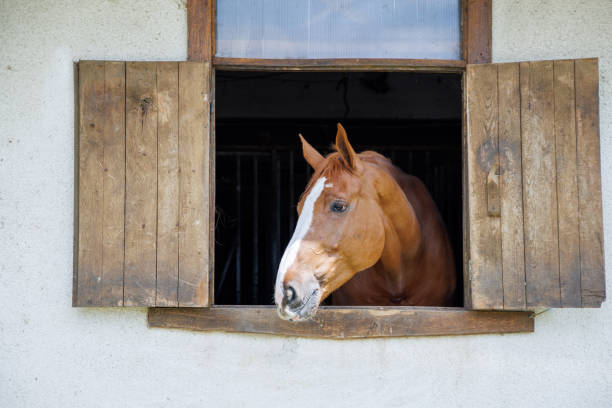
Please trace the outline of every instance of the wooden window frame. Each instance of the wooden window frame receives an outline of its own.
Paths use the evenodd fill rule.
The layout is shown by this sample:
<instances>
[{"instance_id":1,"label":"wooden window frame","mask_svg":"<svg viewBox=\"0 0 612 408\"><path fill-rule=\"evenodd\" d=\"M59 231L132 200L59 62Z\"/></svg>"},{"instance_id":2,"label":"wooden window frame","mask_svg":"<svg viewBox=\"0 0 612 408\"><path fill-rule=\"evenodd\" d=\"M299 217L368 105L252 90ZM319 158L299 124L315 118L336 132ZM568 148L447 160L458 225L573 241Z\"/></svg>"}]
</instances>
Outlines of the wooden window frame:
<instances>
[{"instance_id":1,"label":"wooden window frame","mask_svg":"<svg viewBox=\"0 0 612 408\"><path fill-rule=\"evenodd\" d=\"M466 308L400 307L322 307L312 321L295 324L278 319L274 306L214 306L214 238L215 140L214 109L211 109L210 178L209 182L211 217L209 235L210 249L209 272L209 296L212 305L207 308L150 308L148 314L149 327L176 328L195 330L260 333L310 337L345 338L451 335L501 333L534 332L533 313L520 311L477 311ZM211 89L214 91L214 70L301 71L396 71L465 74L466 64L491 63L492 9L492 0L462 0L462 60L387 59L367 58L337 59L277 59L223 58L215 57L215 17L214 0L188 0L188 60L193 61L211 61ZM464 200L463 205L464 233L464 304L469 306L469 274L466 255L468 246L467 223L466 169L464 160L463 176ZM463 117L463 154L465 158L466 141L465 111Z\"/></svg>"}]
</instances>

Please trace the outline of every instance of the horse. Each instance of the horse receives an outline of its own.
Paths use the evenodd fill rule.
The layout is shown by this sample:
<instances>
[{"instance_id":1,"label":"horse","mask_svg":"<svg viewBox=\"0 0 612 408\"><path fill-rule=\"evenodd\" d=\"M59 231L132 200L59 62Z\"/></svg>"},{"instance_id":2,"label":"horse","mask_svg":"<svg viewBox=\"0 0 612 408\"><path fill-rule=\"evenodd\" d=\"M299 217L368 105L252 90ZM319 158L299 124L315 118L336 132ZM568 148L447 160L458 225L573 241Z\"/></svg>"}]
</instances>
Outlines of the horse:
<instances>
[{"instance_id":1,"label":"horse","mask_svg":"<svg viewBox=\"0 0 612 408\"><path fill-rule=\"evenodd\" d=\"M349 142L345 129L338 122L335 151L324 157L300 135L304 159L315 170L298 203L298 221L293 235L281 258L274 290L274 298L279 316L284 320L297 321L311 318L323 300L331 295L332 305L423 306L444 306L450 304L457 283L452 251L446 229L436 206L425 186L418 178L404 173L381 154L371 151L356 153Z\"/></svg>"}]
</instances>

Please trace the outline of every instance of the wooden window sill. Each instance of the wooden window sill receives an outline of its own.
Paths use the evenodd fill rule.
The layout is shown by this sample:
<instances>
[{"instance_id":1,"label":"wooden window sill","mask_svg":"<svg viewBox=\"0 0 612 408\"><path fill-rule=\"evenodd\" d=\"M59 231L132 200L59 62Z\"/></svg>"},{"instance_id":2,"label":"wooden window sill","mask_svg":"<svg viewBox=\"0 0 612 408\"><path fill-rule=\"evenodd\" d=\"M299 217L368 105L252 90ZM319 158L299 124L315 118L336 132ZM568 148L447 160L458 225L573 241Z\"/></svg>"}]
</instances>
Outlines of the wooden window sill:
<instances>
[{"instance_id":1,"label":"wooden window sill","mask_svg":"<svg viewBox=\"0 0 612 408\"><path fill-rule=\"evenodd\" d=\"M240 58L214 57L213 64L217 70L253 70L276 71L400 71L441 72L458 73L465 71L465 61L461 60L405 59L348 58L330 59L264 59Z\"/></svg>"},{"instance_id":2,"label":"wooden window sill","mask_svg":"<svg viewBox=\"0 0 612 408\"><path fill-rule=\"evenodd\" d=\"M281 320L277 315L274 306L214 306L210 308L150 308L148 312L148 327L183 329L201 331L215 331L272 334L280 335L339 339L389 337L455 335L534 332L534 320L530 312L473 311L461 308L408 307L321 307L313 320L293 323Z\"/></svg>"}]
</instances>

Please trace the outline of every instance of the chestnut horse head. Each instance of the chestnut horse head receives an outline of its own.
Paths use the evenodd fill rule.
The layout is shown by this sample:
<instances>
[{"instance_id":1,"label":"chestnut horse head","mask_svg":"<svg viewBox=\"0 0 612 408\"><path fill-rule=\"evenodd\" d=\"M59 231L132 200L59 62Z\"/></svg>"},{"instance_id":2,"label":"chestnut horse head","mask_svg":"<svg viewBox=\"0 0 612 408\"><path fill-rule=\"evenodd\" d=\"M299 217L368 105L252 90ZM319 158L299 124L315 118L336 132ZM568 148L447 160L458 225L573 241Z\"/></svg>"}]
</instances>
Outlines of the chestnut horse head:
<instances>
[{"instance_id":1,"label":"chestnut horse head","mask_svg":"<svg viewBox=\"0 0 612 408\"><path fill-rule=\"evenodd\" d=\"M349 143L345 131L339 123L336 139L336 151L323 158L300 134L304 158L314 169L314 173L298 204L299 217L295 231L282 257L278 271L275 289L275 300L281 318L291 320L305 319L313 315L321 301L359 272L374 265L381 256L386 238L381 208L378 203L377 181L373 172L368 171Z\"/></svg>"},{"instance_id":2,"label":"chestnut horse head","mask_svg":"<svg viewBox=\"0 0 612 408\"><path fill-rule=\"evenodd\" d=\"M314 169L314 173L298 204L299 217L295 231L280 262L275 288L275 300L280 318L294 321L312 317L321 301L335 291L332 303L344 305L388 305L441 306L450 304L455 287L456 278L451 246L443 222L434 202L423 183L415 177L405 174L380 154L368 151L357 154L351 146L342 125L338 124L336 151L324 157L305 141L300 134L305 159Z\"/></svg>"}]
</instances>

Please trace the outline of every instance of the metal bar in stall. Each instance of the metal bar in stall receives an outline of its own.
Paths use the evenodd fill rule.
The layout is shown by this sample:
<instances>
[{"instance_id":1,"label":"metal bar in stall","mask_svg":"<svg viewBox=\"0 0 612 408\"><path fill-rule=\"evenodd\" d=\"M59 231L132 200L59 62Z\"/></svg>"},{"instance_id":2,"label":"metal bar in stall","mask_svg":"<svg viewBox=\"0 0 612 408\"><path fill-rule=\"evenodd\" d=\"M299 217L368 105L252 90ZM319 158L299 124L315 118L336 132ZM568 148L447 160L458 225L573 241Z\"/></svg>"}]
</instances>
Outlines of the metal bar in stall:
<instances>
[{"instance_id":1,"label":"metal bar in stall","mask_svg":"<svg viewBox=\"0 0 612 408\"><path fill-rule=\"evenodd\" d=\"M294 165L294 158L293 151L289 151L289 202L290 206L289 211L289 232L288 236L292 236L293 232L295 228L295 216L296 212L295 207L295 188Z\"/></svg>"},{"instance_id":2,"label":"metal bar in stall","mask_svg":"<svg viewBox=\"0 0 612 408\"><path fill-rule=\"evenodd\" d=\"M241 241L241 157L236 155L236 202L237 224L237 242L235 270L236 278L235 286L236 300L236 304L241 304L241 254L242 250Z\"/></svg>"},{"instance_id":3,"label":"metal bar in stall","mask_svg":"<svg viewBox=\"0 0 612 408\"><path fill-rule=\"evenodd\" d=\"M221 293L223 287L225 282L227 273L231 263L231 261L236 251L237 247L237 243L236 236L235 238L230 251L228 255L222 271L221 278L218 283L218 285L215 290L216 293Z\"/></svg>"},{"instance_id":4,"label":"metal bar in stall","mask_svg":"<svg viewBox=\"0 0 612 408\"><path fill-rule=\"evenodd\" d=\"M432 194L434 198L434 202L435 202L439 212L442 216L443 213L444 215L443 208L441 208L440 197L440 174L439 169L437 165L433 165L433 189Z\"/></svg>"},{"instance_id":5,"label":"metal bar in stall","mask_svg":"<svg viewBox=\"0 0 612 408\"><path fill-rule=\"evenodd\" d=\"M275 166L274 170L275 180L275 190L276 206L277 210L275 214L276 220L276 239L280 246L281 240L281 158L277 153L275 156ZM282 249L279 245L279 251L277 254L277 266L280 262L280 256Z\"/></svg>"},{"instance_id":6,"label":"metal bar in stall","mask_svg":"<svg viewBox=\"0 0 612 408\"><path fill-rule=\"evenodd\" d=\"M431 178L432 178L430 170L431 168L431 155L429 151L425 151L425 180L421 180L426 184L427 188L431 190L431 184L432 186Z\"/></svg>"},{"instance_id":7,"label":"metal bar in stall","mask_svg":"<svg viewBox=\"0 0 612 408\"><path fill-rule=\"evenodd\" d=\"M443 185L443 190L442 197L454 197L450 193L452 190L452 186L453 184L452 179L453 177L447 164L442 167L442 174L441 178ZM452 206L448 204L448 200L443 200L445 207L446 219L451 220L453 215L451 210Z\"/></svg>"},{"instance_id":8,"label":"metal bar in stall","mask_svg":"<svg viewBox=\"0 0 612 408\"><path fill-rule=\"evenodd\" d=\"M413 153L412 151L408 151L408 158L407 163L408 173L412 175L416 174L415 173L414 170Z\"/></svg>"},{"instance_id":9,"label":"metal bar in stall","mask_svg":"<svg viewBox=\"0 0 612 408\"><path fill-rule=\"evenodd\" d=\"M259 233L259 216L258 212L259 210L258 201L259 197L258 164L258 156L253 156L253 184L254 188L253 207L253 274L252 297L252 304L258 304L259 282L259 245L258 241Z\"/></svg>"},{"instance_id":10,"label":"metal bar in stall","mask_svg":"<svg viewBox=\"0 0 612 408\"><path fill-rule=\"evenodd\" d=\"M280 169L277 151L273 149L272 154L272 167L274 182L274 202L273 206L274 210L274 234L275 238L272 247L272 252L273 268L277 268L279 264L280 250Z\"/></svg>"}]
</instances>

